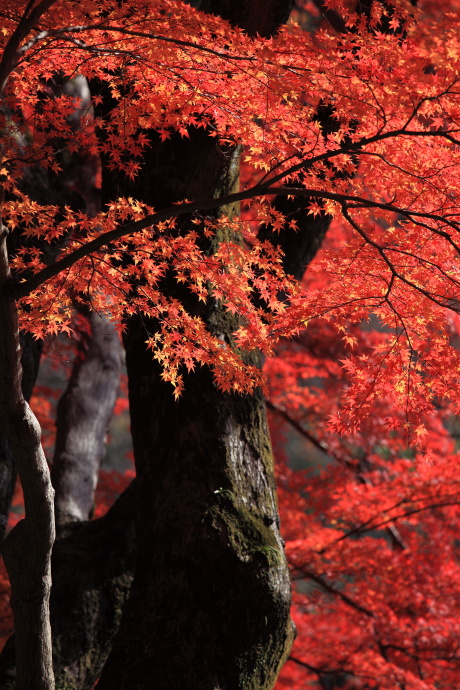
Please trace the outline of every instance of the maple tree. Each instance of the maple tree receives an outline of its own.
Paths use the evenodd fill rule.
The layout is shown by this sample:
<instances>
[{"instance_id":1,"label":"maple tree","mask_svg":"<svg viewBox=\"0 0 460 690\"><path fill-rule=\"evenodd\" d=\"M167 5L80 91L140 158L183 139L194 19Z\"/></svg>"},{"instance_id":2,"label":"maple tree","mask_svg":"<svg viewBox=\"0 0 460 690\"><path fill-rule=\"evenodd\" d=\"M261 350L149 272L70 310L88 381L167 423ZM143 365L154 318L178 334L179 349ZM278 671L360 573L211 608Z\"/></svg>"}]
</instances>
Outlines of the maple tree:
<instances>
[{"instance_id":1,"label":"maple tree","mask_svg":"<svg viewBox=\"0 0 460 690\"><path fill-rule=\"evenodd\" d=\"M269 407L272 418L272 437L278 462L278 483L283 531L294 584L293 614L298 634L289 661L281 673L278 687L456 688L460 674L457 640L458 617L458 553L459 495L457 481L456 423L449 403L424 415L426 454L410 442L404 409L399 412L399 424L395 423L391 391L374 403L372 416L354 434L340 435L324 422L342 412L351 381L349 371L339 363L356 353L365 356L390 336L377 322L357 324L350 335L340 335L333 322L318 322L298 338L283 345L278 357L265 364L270 385ZM312 457L310 470L293 471L286 463L286 437L291 432L303 441L294 456ZM334 239L332 230L323 251ZM456 323L451 324L451 334L456 337Z\"/></svg>"},{"instance_id":2,"label":"maple tree","mask_svg":"<svg viewBox=\"0 0 460 690\"><path fill-rule=\"evenodd\" d=\"M11 580L16 629L17 687L53 688L48 606L54 523L52 491L37 422L27 405L40 356L32 342L73 330L76 312L89 313L89 348L74 369L72 381L98 385L94 374L106 370L107 401L87 468L75 457L84 434L83 415L71 413L99 393L69 395L62 404L54 470L60 542L56 547L54 633L59 677L90 688L102 671L98 687L148 687L153 673L159 687L178 687L185 676L198 687L272 687L292 644L288 575L279 528L263 392L269 383L272 410L338 459L338 467L306 482L281 466L281 500L293 576L318 584L319 590L295 593L295 619L307 638L318 624L336 641L333 658L313 645L305 652L301 636L279 683L293 683L292 663L324 683L424 687L455 682L455 588L444 609L435 595L425 536L439 531L444 547L446 582L455 572L456 481L452 470L456 451L439 421L456 415L459 401L457 331L458 294L459 8L392 2L321 2L298 9L313 16L312 32L287 21L291 2L250 2L235 7L225 0L203 0L197 8L175 1L79 3L9 0L2 7L0 79L2 248L0 314L0 427L4 460L3 515L12 496L13 455L24 490L26 517L9 534L2 549ZM87 520L98 472L101 438L112 410L118 373L107 371L107 354L97 343L98 319L108 319L124 332L137 480L107 516L73 532L67 523ZM108 533L122 525L123 572L88 570L100 598L108 577L117 611L132 590L110 655L111 639L121 620L114 613L107 642L86 641L90 651L68 647L57 611L62 602L73 551L88 541L104 555ZM392 596L397 576L417 579L421 560L426 564L423 605ZM77 510L72 464L91 486ZM18 329L34 363L21 383ZM303 352L298 342L303 329L321 352ZM402 456L409 446L421 460L415 466ZM83 588L71 580L76 599L83 608ZM286 497L303 486L295 510ZM354 538L383 528L384 538ZM393 573L381 585L378 563ZM83 670L77 661L87 652L92 660ZM129 544L136 523L137 557ZM330 496L318 488L324 481L335 488ZM328 242L312 262L326 232Z\"/></svg>"}]
</instances>

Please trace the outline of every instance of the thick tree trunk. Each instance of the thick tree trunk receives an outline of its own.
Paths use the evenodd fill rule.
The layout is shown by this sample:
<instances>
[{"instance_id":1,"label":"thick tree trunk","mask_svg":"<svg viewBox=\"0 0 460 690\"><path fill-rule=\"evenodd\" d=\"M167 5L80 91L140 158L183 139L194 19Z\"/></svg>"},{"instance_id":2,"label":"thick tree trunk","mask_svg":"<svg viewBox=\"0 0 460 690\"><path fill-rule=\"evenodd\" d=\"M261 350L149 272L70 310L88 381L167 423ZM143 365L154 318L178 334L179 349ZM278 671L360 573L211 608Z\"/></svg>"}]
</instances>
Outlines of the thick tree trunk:
<instances>
[{"instance_id":1,"label":"thick tree trunk","mask_svg":"<svg viewBox=\"0 0 460 690\"><path fill-rule=\"evenodd\" d=\"M136 490L133 484L123 494L106 516L93 522L76 524L74 533L56 543L52 560L53 584L51 599L51 622L53 633L53 655L56 680L56 687L68 690L91 690L99 676L110 650L113 638L120 624L123 609L129 593L134 574L136 555L135 515L136 511Z\"/></svg>"},{"instance_id":2,"label":"thick tree trunk","mask_svg":"<svg viewBox=\"0 0 460 690\"><path fill-rule=\"evenodd\" d=\"M305 199L291 199L285 196L277 196L272 203L276 209L282 213L289 220L295 220L297 224L297 230L286 227L280 232L275 232L268 226L263 227L259 232L259 239L268 240L275 246L281 247L283 254L283 267L286 272L301 281L307 267L320 248L331 221L331 215L320 215L315 218L305 212L306 203Z\"/></svg>"},{"instance_id":3,"label":"thick tree trunk","mask_svg":"<svg viewBox=\"0 0 460 690\"><path fill-rule=\"evenodd\" d=\"M78 353L67 388L59 402L57 414L57 429L55 451L52 469L52 479L55 492L56 525L59 532L72 523L90 519L94 506L94 497L100 466L105 450L104 441L118 393L122 360L122 346L116 329L104 315L91 312L88 317L92 333L87 337L84 350Z\"/></svg>"},{"instance_id":4,"label":"thick tree trunk","mask_svg":"<svg viewBox=\"0 0 460 690\"><path fill-rule=\"evenodd\" d=\"M141 319L133 318L126 337L134 452L141 471L138 501L140 547L135 581L123 624L98 688L175 690L181 688L207 689L272 688L294 637L289 615L290 581L279 533L272 458L263 398L259 392L252 396L226 395L217 390L207 369L187 376L184 395L175 403L169 386L161 380L161 372L145 347L146 333Z\"/></svg>"},{"instance_id":5,"label":"thick tree trunk","mask_svg":"<svg viewBox=\"0 0 460 690\"><path fill-rule=\"evenodd\" d=\"M65 538L56 541L53 551L52 562L51 623L53 634L53 658L56 688L68 690L92 690L109 652L113 638L118 628L134 574L136 555L135 527L136 499L136 485L132 484L103 518L90 522L74 524L73 529ZM0 656L0 689L5 690L15 690L15 642L12 636Z\"/></svg>"},{"instance_id":6,"label":"thick tree trunk","mask_svg":"<svg viewBox=\"0 0 460 690\"><path fill-rule=\"evenodd\" d=\"M263 397L259 391L247 397L219 392L206 368L185 376L185 391L179 401L174 401L171 387L161 379L161 370L146 347L147 336L159 328L156 323L135 316L129 321L125 339L130 397L131 426L138 477L138 563L132 590L118 635L98 685L98 690L138 690L142 689L173 690L190 686L197 690L272 689L295 636L290 618L290 580L279 529L272 456ZM153 144L133 193L118 180L118 191L124 195L132 193L157 208L182 198L204 198L234 191L237 184L239 150L222 152L204 131L190 132L190 139ZM236 323L214 299L203 309L192 296L168 278L163 285L168 294L180 298L189 311L204 318L211 331L229 342ZM282 2L265 3L263 12L258 14L264 34L272 33L279 24L265 25L267 17L278 17ZM244 21L253 34L257 3L246 2L242 5ZM103 186L113 194L113 181L106 177ZM206 10L223 11L217 2Z\"/></svg>"},{"instance_id":7,"label":"thick tree trunk","mask_svg":"<svg viewBox=\"0 0 460 690\"><path fill-rule=\"evenodd\" d=\"M220 16L243 29L247 33L252 36L270 37L276 32L278 28L288 20L294 0L240 0L236 2L232 0L202 0L199 5L200 10Z\"/></svg>"},{"instance_id":8,"label":"thick tree trunk","mask_svg":"<svg viewBox=\"0 0 460 690\"><path fill-rule=\"evenodd\" d=\"M54 686L51 651L51 633L49 621L49 601L51 581L51 550L54 539L53 493L46 461L40 442L40 428L22 394L19 335L16 305L1 296L1 291L5 283L10 277L6 244L7 229L0 225L0 432L7 439L16 462L24 493L26 516L12 531L3 543L3 554L10 578L12 590L11 602L15 620L17 665L16 684L17 690L51 690Z\"/></svg>"}]
</instances>

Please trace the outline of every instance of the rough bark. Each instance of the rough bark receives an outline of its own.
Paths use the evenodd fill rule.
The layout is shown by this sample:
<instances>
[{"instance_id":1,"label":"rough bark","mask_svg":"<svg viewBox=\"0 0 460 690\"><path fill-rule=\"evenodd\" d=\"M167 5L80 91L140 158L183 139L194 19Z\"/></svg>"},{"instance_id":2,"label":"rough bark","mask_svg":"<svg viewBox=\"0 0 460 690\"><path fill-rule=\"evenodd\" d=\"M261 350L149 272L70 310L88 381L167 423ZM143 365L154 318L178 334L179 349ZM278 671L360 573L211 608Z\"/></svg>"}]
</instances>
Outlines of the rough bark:
<instances>
[{"instance_id":1,"label":"rough bark","mask_svg":"<svg viewBox=\"0 0 460 690\"><path fill-rule=\"evenodd\" d=\"M75 690L92 690L109 652L112 641L120 623L122 611L128 595L134 573L136 552L135 529L135 488L132 484L103 518L90 522L74 524L72 531L64 538L56 540L52 558L52 575L53 585L50 602L53 637L53 655L56 689ZM15 660L15 639L11 637L0 656L0 689L5 690L14 690L16 677Z\"/></svg>"},{"instance_id":2,"label":"rough bark","mask_svg":"<svg viewBox=\"0 0 460 690\"><path fill-rule=\"evenodd\" d=\"M238 396L221 394L213 384L209 370L187 376L185 395L176 403L144 345L146 335L140 319L131 320L126 340L135 456L142 468L138 499L140 549L135 581L122 628L98 688L150 688L153 678L157 689L194 688L272 688L294 636L289 618L290 584L279 533L272 457L262 395Z\"/></svg>"},{"instance_id":3,"label":"rough bark","mask_svg":"<svg viewBox=\"0 0 460 690\"><path fill-rule=\"evenodd\" d=\"M7 229L0 225L0 432L8 441L15 459L23 488L26 516L12 531L3 543L3 555L10 579L12 591L11 598L16 630L17 675L16 684L17 690L51 690L54 686L51 651L51 633L49 621L49 601L51 582L51 550L54 539L53 493L46 461L40 442L40 427L24 398L21 389L21 375L19 334L16 304L1 296L1 291L6 281L10 279L6 241Z\"/></svg>"},{"instance_id":4,"label":"rough bark","mask_svg":"<svg viewBox=\"0 0 460 690\"><path fill-rule=\"evenodd\" d=\"M104 441L115 403L119 386L122 358L122 347L116 329L104 315L92 312L87 315L92 330L77 356L67 388L59 402L57 413L57 429L55 451L52 469L52 479L55 492L56 525L60 531L73 522L89 520L94 507L94 495L101 463L105 450Z\"/></svg>"},{"instance_id":5,"label":"rough bark","mask_svg":"<svg viewBox=\"0 0 460 690\"><path fill-rule=\"evenodd\" d=\"M272 456L264 401L260 392L247 396L224 394L214 386L210 371L204 368L185 377L185 391L177 403L146 346L147 333L155 332L159 325L136 316L129 320L125 340L130 397L131 424L138 479L138 558L136 574L120 630L98 685L98 690L152 688L173 690L188 686L198 690L271 689L293 641L293 627L289 617L290 583L279 528ZM143 169L149 172L136 180L136 195L157 208L182 198L203 198L233 191L237 183L239 151L222 151L203 131L190 132L190 139L153 144ZM163 289L181 299L189 311L205 319L211 331L230 342L235 322L215 300L201 308L195 298L166 277ZM262 14L256 2L243 4L242 26L253 32L258 15L262 31L269 33L264 18L278 16L282 2L265 3ZM206 3L205 10L225 13L224 5ZM102 186L113 194L113 182L107 176ZM271 32L277 29L277 20L271 25ZM130 194L129 186L121 193Z\"/></svg>"},{"instance_id":6,"label":"rough bark","mask_svg":"<svg viewBox=\"0 0 460 690\"><path fill-rule=\"evenodd\" d=\"M134 573L136 548L135 521L135 508L136 492L134 484L123 495L104 518L78 526L73 534L57 543L53 553L53 587L51 599L51 623L53 631L53 653L57 689L76 690L91 690L100 673L111 647L112 640L120 624L123 608L129 593Z\"/></svg>"}]
</instances>

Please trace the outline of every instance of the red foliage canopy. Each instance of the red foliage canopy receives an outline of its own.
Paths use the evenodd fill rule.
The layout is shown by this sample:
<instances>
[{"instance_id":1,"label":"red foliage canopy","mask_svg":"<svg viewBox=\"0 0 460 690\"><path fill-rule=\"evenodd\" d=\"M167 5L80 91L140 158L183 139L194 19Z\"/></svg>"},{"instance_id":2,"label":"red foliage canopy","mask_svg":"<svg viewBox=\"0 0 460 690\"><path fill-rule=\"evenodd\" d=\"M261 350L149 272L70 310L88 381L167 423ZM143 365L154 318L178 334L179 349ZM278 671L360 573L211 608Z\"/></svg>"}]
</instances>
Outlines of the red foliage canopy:
<instances>
[{"instance_id":1,"label":"red foliage canopy","mask_svg":"<svg viewBox=\"0 0 460 690\"><path fill-rule=\"evenodd\" d=\"M458 684L458 486L455 443L444 428L457 415L460 401L458 334L460 306L459 244L460 112L460 9L457 3L423 3L417 10L403 0L372 4L369 15L358 14L347 0L328 0L323 7L343 18L344 32L323 21L310 34L291 22L272 39L252 38L224 21L172 0L79 2L4 0L0 11L1 179L4 195L1 218L8 228L23 227L30 242L15 254L11 268L25 279L10 286L11 296L20 300L22 327L41 337L70 329L74 300L87 300L117 321L137 311L158 318L163 326L148 344L179 395L182 368L209 365L221 389L247 392L262 383L268 387L277 425L289 423L329 458L320 474L301 476L280 462L281 505L292 572L299 581L295 612L300 637L279 686L307 687L312 679L342 687L455 688ZM117 198L95 217L31 200L22 190L21 180L34 165L59 174L57 148L86 154L135 179L152 130L165 140L175 132L187 138L193 128L203 128L223 147L242 146L244 163L251 169L240 191L223 198L183 200L173 207L152 209L135 198ZM328 241L300 285L283 272L281 251L257 237L258 226L268 222L277 231L294 224L274 207L273 195L305 197L305 213L333 217ZM217 299L240 318L234 344L269 355L264 379L257 368L244 365L234 349L209 332L202 320L187 313L180 302L161 292L160 281L168 270L202 300ZM82 78L98 81L114 104L109 120L95 115L101 96L76 99L68 85ZM339 126L331 134L321 129L317 107L329 106ZM59 260L49 264L36 239L60 246ZM202 250L203 236L220 239L212 256ZM190 215L187 232L174 233L177 217ZM243 217L234 213L236 201L249 201ZM129 289L134 279L143 286L134 297ZM56 74L65 86L56 91Z\"/></svg>"},{"instance_id":2,"label":"red foliage canopy","mask_svg":"<svg viewBox=\"0 0 460 690\"><path fill-rule=\"evenodd\" d=\"M394 410L407 409L407 422L418 438L424 439L418 415L440 397L458 398L457 353L450 340L449 310L457 311L459 282L456 265L458 250L457 182L459 161L458 16L453 11L435 19L401 1L392 4L389 32L378 30L388 9L376 2L367 20L339 1L327 5L344 16L349 32L342 35L324 25L311 34L290 23L271 39L251 38L219 18L204 14L178 2L98 3L41 2L18 22L22 3L12 0L3 7L1 82L5 84L2 115L2 179L8 198L3 205L4 222L10 229L21 223L29 237L62 243L61 259L50 266L33 242L19 251L12 264L15 271L33 270L34 274L13 290L23 306L22 325L40 336L69 328L73 300L82 294L117 319L136 310L160 317L163 331L150 342L154 356L164 364L165 376L180 391L180 366L210 365L222 389L249 390L261 377L177 303L160 292L158 284L168 268L203 301L214 296L242 318L234 342L270 354L280 337L296 335L305 323L329 315L344 333L371 314L378 318L389 335L365 356L347 358L346 366L353 379L344 413L334 421L338 430L355 429L381 393L392 395ZM151 129L167 139L174 130L186 137L192 127L206 128L219 145L244 144L244 160L255 169L250 183L229 198L184 201L169 209L150 209L135 199L116 199L92 220L78 212L39 204L26 197L19 187L23 174L35 164L57 172L56 131L62 148L104 155L106 163L135 178ZM343 230L342 240L316 263L308 285L300 287L282 272L279 251L256 238L255 225L268 219L277 230L287 222L268 201L275 194L305 196L308 214L329 213ZM66 85L81 77L101 81L114 104L109 121L94 116L93 107L102 95L77 102L69 87L56 94L52 81L57 73ZM316 112L319 104L330 106L339 125L334 133L323 133ZM210 258L200 248L200 236L218 234L224 226L227 238ZM252 223L233 216L229 202L250 198ZM172 233L177 216L193 213L188 232L178 237ZM134 298L129 295L129 282L142 276L144 289ZM228 209L217 220L204 214L217 205ZM128 248L133 261L121 270L117 261ZM31 11L41 15L33 33L27 31ZM255 305L254 293L264 298L264 310Z\"/></svg>"}]
</instances>

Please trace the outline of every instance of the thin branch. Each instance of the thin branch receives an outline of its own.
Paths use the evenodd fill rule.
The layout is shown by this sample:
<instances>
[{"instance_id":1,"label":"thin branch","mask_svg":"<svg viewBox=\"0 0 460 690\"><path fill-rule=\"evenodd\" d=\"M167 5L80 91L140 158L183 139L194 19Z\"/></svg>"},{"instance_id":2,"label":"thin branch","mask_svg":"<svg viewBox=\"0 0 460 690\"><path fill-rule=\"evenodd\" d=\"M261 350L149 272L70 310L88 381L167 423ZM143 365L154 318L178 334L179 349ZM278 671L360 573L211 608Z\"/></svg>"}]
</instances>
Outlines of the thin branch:
<instances>
[{"instance_id":1,"label":"thin branch","mask_svg":"<svg viewBox=\"0 0 460 690\"><path fill-rule=\"evenodd\" d=\"M266 407L271 410L283 418L288 424L317 448L340 464L343 464L356 473L357 469L353 462L347 458L343 458L332 452L302 425L294 419L283 409L273 404L270 400L266 400ZM390 524L387 528L391 538L401 551L407 549L407 545L395 526ZM357 473L358 481L369 486L373 486L370 480L363 472Z\"/></svg>"},{"instance_id":2,"label":"thin branch","mask_svg":"<svg viewBox=\"0 0 460 690\"><path fill-rule=\"evenodd\" d=\"M369 245L375 248L389 268L391 273L402 282L416 290L435 303L442 307L449 307L452 306L439 299L441 296L427 290L413 282L400 273L388 257L381 245L371 239L365 232L350 216L345 205L342 205L342 213L348 222ZM397 313L393 306L391 305L395 313ZM460 247L458 251L460 252Z\"/></svg>"},{"instance_id":3,"label":"thin branch","mask_svg":"<svg viewBox=\"0 0 460 690\"><path fill-rule=\"evenodd\" d=\"M369 617L374 618L375 614L371 611L360 604L356 602L343 592L337 589L324 580L322 577L312 572L296 566L294 568L307 578L312 580L322 587L325 591L338 597L345 603L352 608Z\"/></svg>"},{"instance_id":4,"label":"thin branch","mask_svg":"<svg viewBox=\"0 0 460 690\"><path fill-rule=\"evenodd\" d=\"M341 669L333 670L325 670L321 668L313 666L310 664L290 655L287 661L291 661L303 667L319 676L328 675L341 672Z\"/></svg>"},{"instance_id":5,"label":"thin branch","mask_svg":"<svg viewBox=\"0 0 460 690\"><path fill-rule=\"evenodd\" d=\"M314 0L314 3L318 9L333 29L334 29L339 33L344 34L349 33L349 29L348 29L344 20L340 14L334 10L329 8L324 0Z\"/></svg>"},{"instance_id":6,"label":"thin branch","mask_svg":"<svg viewBox=\"0 0 460 690\"><path fill-rule=\"evenodd\" d=\"M29 0L24 12L16 28L10 38L4 50L0 64L0 95L2 94L8 80L9 76L16 65L20 43L34 27L41 17L57 0L42 0L32 11L33 0Z\"/></svg>"},{"instance_id":7,"label":"thin branch","mask_svg":"<svg viewBox=\"0 0 460 690\"><path fill-rule=\"evenodd\" d=\"M288 414L287 411L276 405L267 398L266 403L267 408L273 411L280 416L286 421L301 435L322 452L330 456L331 454L327 447L322 443L302 425ZM347 463L347 461L337 457L337 461Z\"/></svg>"},{"instance_id":8,"label":"thin branch","mask_svg":"<svg viewBox=\"0 0 460 690\"><path fill-rule=\"evenodd\" d=\"M66 34L74 33L83 33L89 31L111 31L130 36L171 43L180 47L189 48L203 52L222 58L234 61L243 61L247 62L254 61L256 57L234 55L217 51L206 46L202 46L193 42L169 37L154 33L130 30L123 27L103 23L101 24L94 24L63 27L59 29L52 29L43 31L21 47L18 53L23 54L25 53L38 42L45 40L47 38L53 38L61 40L71 40ZM84 41L80 41L78 46L87 50L92 50L97 47L86 44ZM113 53L117 50L113 48Z\"/></svg>"},{"instance_id":9,"label":"thin branch","mask_svg":"<svg viewBox=\"0 0 460 690\"><path fill-rule=\"evenodd\" d=\"M441 508L460 505L460 494L453 499L427 505L416 508L405 510L397 515L391 516L375 524L371 524L375 517L371 518L364 523L350 530L337 539L321 549L318 553L323 554L333 546L347 538L360 535L372 530L376 530L398 520L418 513L437 508ZM428 500L430 498L422 498L420 499L404 499L388 510L393 509L405 503L413 503L417 501Z\"/></svg>"}]
</instances>

